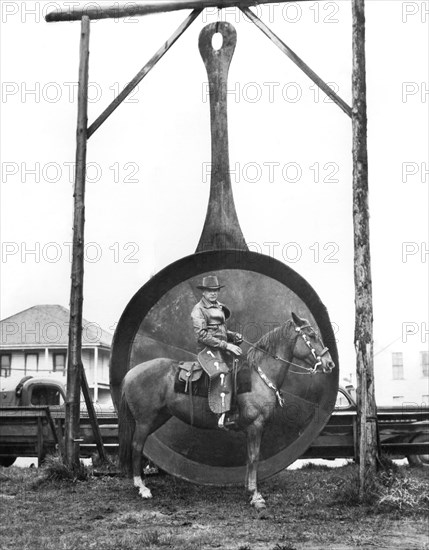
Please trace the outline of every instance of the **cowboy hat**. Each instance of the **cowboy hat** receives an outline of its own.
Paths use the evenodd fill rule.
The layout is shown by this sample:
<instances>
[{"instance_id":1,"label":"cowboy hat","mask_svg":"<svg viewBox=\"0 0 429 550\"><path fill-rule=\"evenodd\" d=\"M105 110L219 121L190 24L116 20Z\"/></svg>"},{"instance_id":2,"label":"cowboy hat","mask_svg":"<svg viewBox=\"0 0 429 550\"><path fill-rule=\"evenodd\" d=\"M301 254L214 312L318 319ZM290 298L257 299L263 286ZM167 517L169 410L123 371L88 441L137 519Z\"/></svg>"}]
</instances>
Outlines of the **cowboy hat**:
<instances>
[{"instance_id":1,"label":"cowboy hat","mask_svg":"<svg viewBox=\"0 0 429 550\"><path fill-rule=\"evenodd\" d=\"M202 283L201 285L197 285L197 288L203 290L218 290L224 286L225 285L219 285L219 282L217 276L210 275L203 278Z\"/></svg>"}]
</instances>

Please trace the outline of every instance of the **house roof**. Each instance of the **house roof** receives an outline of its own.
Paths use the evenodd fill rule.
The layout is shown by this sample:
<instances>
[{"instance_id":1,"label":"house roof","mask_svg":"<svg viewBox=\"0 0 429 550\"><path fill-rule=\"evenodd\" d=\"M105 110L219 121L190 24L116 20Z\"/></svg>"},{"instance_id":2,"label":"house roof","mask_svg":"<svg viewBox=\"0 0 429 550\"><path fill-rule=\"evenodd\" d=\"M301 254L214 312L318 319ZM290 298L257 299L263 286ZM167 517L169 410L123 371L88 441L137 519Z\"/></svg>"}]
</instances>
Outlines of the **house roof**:
<instances>
[{"instance_id":1,"label":"house roof","mask_svg":"<svg viewBox=\"0 0 429 550\"><path fill-rule=\"evenodd\" d=\"M36 305L0 321L0 349L33 347L67 347L70 316L70 310L60 305ZM95 322L89 322L83 319L82 326L82 345L86 347L91 346L102 346L111 348L112 335L103 329Z\"/></svg>"}]
</instances>

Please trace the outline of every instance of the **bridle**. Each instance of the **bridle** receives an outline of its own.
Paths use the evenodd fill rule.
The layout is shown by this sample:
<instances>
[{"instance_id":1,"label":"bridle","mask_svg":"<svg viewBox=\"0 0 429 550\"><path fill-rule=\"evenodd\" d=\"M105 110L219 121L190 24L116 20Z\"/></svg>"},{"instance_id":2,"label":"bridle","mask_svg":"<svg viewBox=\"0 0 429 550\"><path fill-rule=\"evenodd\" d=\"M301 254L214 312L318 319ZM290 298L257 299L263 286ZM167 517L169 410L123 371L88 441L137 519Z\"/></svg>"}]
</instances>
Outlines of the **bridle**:
<instances>
[{"instance_id":1,"label":"bridle","mask_svg":"<svg viewBox=\"0 0 429 550\"><path fill-rule=\"evenodd\" d=\"M316 362L312 368L308 369L299 365L297 365L304 369L310 371L310 374L315 374L319 366L322 366L323 373L328 373L332 372L333 367L323 367L322 358L329 350L329 348L325 346L322 350L320 354L318 355L309 338L307 334L301 330L304 328L310 328L314 331L310 324L302 326L296 326L295 330L303 339L308 348L309 348L312 355Z\"/></svg>"},{"instance_id":2,"label":"bridle","mask_svg":"<svg viewBox=\"0 0 429 550\"><path fill-rule=\"evenodd\" d=\"M317 353L306 333L301 330L304 328L311 328L315 334L315 330L308 324L301 326L295 326L295 330L298 334L298 337L302 337L306 345L309 349L315 361L314 367L305 367L287 360L277 355L271 353L266 350L255 345L243 339L243 342L250 344L253 348L266 354L281 362L297 367L307 372L299 373L292 371L295 374L306 375L304 374L313 375L321 372L317 370L319 366L322 366L322 373L331 373L334 367L323 367L322 358L329 350L329 348L325 346L319 355ZM258 365L256 369L259 375L263 381L270 389L274 391L278 400L280 406L284 407L284 400L278 388L273 384Z\"/></svg>"}]
</instances>

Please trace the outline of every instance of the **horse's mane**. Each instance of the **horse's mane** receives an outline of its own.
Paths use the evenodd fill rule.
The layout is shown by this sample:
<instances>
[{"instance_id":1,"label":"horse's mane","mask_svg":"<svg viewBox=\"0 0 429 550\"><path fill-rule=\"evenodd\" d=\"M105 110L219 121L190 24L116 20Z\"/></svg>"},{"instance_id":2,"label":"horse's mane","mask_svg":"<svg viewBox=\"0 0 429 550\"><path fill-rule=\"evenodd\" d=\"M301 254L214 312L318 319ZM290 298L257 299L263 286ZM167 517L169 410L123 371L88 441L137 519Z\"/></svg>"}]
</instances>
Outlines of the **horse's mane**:
<instances>
[{"instance_id":1,"label":"horse's mane","mask_svg":"<svg viewBox=\"0 0 429 550\"><path fill-rule=\"evenodd\" d=\"M282 325L270 331L260 338L254 345L255 346L273 355L276 353L277 347L281 340L287 339L292 325L294 324L291 318ZM249 365L253 366L261 361L267 355L262 351L251 346L247 353L247 360Z\"/></svg>"}]
</instances>

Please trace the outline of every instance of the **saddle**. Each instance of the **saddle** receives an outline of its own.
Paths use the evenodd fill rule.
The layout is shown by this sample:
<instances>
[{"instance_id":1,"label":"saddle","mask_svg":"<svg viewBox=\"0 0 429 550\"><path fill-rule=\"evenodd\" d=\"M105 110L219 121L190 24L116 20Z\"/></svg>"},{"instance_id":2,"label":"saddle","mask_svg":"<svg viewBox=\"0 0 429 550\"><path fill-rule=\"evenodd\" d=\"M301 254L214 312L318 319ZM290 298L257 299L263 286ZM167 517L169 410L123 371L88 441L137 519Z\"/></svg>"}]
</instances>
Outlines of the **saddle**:
<instances>
[{"instance_id":1,"label":"saddle","mask_svg":"<svg viewBox=\"0 0 429 550\"><path fill-rule=\"evenodd\" d=\"M199 363L209 377L211 382L213 380L222 374L227 375L230 371L221 354L218 350L213 350L206 347L198 355L198 359Z\"/></svg>"},{"instance_id":2,"label":"saddle","mask_svg":"<svg viewBox=\"0 0 429 550\"><path fill-rule=\"evenodd\" d=\"M198 381L201 377L203 373L203 370L200 364L196 362L180 362L178 366L179 366L178 376L178 380L185 383L185 392L188 392L190 386L194 382Z\"/></svg>"},{"instance_id":3,"label":"saddle","mask_svg":"<svg viewBox=\"0 0 429 550\"><path fill-rule=\"evenodd\" d=\"M232 392L233 388L231 370L225 362L219 350L213 350L206 347L198 355L198 359L203 369L209 377L208 401L210 410L216 414L223 414L231 409Z\"/></svg>"},{"instance_id":4,"label":"saddle","mask_svg":"<svg viewBox=\"0 0 429 550\"><path fill-rule=\"evenodd\" d=\"M233 390L232 375L227 365L218 351L206 348L198 354L199 363L193 362L180 362L178 365L178 382L185 382L185 393L188 393L190 397L194 394L193 383L200 380L204 372L207 376L209 380L208 389L208 402L210 410L216 414L221 414L230 410Z\"/></svg>"}]
</instances>

